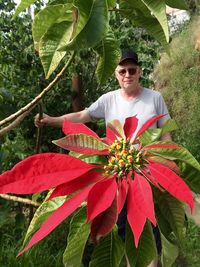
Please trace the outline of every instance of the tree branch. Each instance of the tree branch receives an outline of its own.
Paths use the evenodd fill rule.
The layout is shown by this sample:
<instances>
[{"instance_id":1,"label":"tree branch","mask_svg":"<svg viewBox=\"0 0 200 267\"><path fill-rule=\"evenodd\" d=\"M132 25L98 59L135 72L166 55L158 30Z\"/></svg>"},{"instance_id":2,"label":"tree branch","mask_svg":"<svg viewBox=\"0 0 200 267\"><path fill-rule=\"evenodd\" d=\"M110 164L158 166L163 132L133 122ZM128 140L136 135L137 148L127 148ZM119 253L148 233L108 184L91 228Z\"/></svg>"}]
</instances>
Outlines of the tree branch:
<instances>
[{"instance_id":1,"label":"tree branch","mask_svg":"<svg viewBox=\"0 0 200 267\"><path fill-rule=\"evenodd\" d=\"M15 113L4 119L5 120L0 121L0 126L2 126L6 124L15 119L21 115L25 112L28 111L38 103L42 98L56 83L61 77L62 75L69 66L71 63L75 55L75 52L73 52L68 61L61 71L57 74L55 78L47 87L43 89L43 91L30 102L25 106L19 110Z\"/></svg>"},{"instance_id":2,"label":"tree branch","mask_svg":"<svg viewBox=\"0 0 200 267\"><path fill-rule=\"evenodd\" d=\"M0 194L0 197L6 199L6 200L10 200L16 202L18 202L30 205L37 207L41 205L41 203L35 202L29 199L19 197L15 196L13 196L6 194Z\"/></svg>"},{"instance_id":3,"label":"tree branch","mask_svg":"<svg viewBox=\"0 0 200 267\"><path fill-rule=\"evenodd\" d=\"M11 123L6 127L2 128L0 131L0 137L4 135L8 132L13 129L27 116L35 106L35 105L33 106L27 111L22 114Z\"/></svg>"}]
</instances>

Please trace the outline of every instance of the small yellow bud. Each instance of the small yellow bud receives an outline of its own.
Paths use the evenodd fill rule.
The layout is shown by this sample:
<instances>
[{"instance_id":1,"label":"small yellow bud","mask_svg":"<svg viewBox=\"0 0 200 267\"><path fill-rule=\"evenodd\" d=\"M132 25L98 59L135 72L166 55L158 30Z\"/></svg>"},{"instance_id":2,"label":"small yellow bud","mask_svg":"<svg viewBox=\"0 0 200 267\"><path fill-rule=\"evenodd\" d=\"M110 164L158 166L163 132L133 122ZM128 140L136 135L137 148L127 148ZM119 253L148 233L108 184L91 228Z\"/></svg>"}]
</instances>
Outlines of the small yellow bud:
<instances>
[{"instance_id":1,"label":"small yellow bud","mask_svg":"<svg viewBox=\"0 0 200 267\"><path fill-rule=\"evenodd\" d=\"M108 163L114 163L116 159L114 156L111 156L108 161L110 162Z\"/></svg>"},{"instance_id":2,"label":"small yellow bud","mask_svg":"<svg viewBox=\"0 0 200 267\"><path fill-rule=\"evenodd\" d=\"M117 144L116 149L119 150L121 149L121 144Z\"/></svg>"},{"instance_id":3,"label":"small yellow bud","mask_svg":"<svg viewBox=\"0 0 200 267\"><path fill-rule=\"evenodd\" d=\"M120 167L124 167L125 165L124 161L121 159L119 161L119 165Z\"/></svg>"},{"instance_id":4,"label":"small yellow bud","mask_svg":"<svg viewBox=\"0 0 200 267\"><path fill-rule=\"evenodd\" d=\"M133 162L133 158L130 154L127 158L128 162L131 163Z\"/></svg>"},{"instance_id":5,"label":"small yellow bud","mask_svg":"<svg viewBox=\"0 0 200 267\"><path fill-rule=\"evenodd\" d=\"M122 156L126 157L128 154L129 153L125 150L122 152Z\"/></svg>"}]
</instances>

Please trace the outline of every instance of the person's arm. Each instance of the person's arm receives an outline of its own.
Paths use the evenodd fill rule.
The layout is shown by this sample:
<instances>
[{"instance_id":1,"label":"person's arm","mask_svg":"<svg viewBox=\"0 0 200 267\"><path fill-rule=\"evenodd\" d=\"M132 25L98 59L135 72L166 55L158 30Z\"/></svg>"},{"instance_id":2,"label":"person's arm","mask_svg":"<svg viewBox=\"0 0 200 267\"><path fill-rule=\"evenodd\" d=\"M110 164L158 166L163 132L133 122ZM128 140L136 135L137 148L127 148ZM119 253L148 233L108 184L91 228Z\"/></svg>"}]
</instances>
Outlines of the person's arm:
<instances>
[{"instance_id":1,"label":"person's arm","mask_svg":"<svg viewBox=\"0 0 200 267\"><path fill-rule=\"evenodd\" d=\"M66 119L72 122L79 123L84 123L89 122L92 120L88 111L86 110L81 110L83 111L71 113L56 117L53 117L48 115L44 113L43 116L43 117L40 121L39 119L39 115L38 113L35 117L35 126L38 127L44 126L44 125L56 127L62 127L62 125L64 121L64 119Z\"/></svg>"},{"instance_id":2,"label":"person's arm","mask_svg":"<svg viewBox=\"0 0 200 267\"><path fill-rule=\"evenodd\" d=\"M160 139L162 141L172 141L171 134L170 133L166 133L162 135Z\"/></svg>"}]
</instances>

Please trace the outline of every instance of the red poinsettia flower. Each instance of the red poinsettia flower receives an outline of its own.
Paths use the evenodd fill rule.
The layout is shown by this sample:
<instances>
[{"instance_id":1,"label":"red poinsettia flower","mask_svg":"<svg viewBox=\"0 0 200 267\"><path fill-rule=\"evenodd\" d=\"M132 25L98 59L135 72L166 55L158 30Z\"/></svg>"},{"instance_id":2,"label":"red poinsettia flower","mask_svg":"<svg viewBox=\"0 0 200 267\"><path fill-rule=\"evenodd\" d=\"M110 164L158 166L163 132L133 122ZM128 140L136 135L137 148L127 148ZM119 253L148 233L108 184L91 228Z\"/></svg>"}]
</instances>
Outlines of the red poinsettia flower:
<instances>
[{"instance_id":1,"label":"red poinsettia flower","mask_svg":"<svg viewBox=\"0 0 200 267\"><path fill-rule=\"evenodd\" d=\"M68 150L83 154L96 154L105 155L108 163L104 165L98 164L89 164L79 159L69 155L50 153L39 154L30 157L17 164L12 170L4 173L0 176L0 193L30 194L43 191L48 189L55 188L49 199L59 196L68 195L72 194L71 198L67 200L46 220L38 231L33 236L29 243L20 254L35 244L46 236L58 225L79 207L82 202L87 201L87 222L91 224L91 237L95 240L111 231L114 226L126 200L127 204L127 219L133 233L136 247L137 246L147 218L155 226L156 222L152 192L153 187L168 191L171 195L186 203L193 209L193 199L191 191L187 185L178 174L178 167L171 159L176 159L183 148L170 141L166 142L155 142L151 144L143 146L139 140L140 136L164 115L160 115L148 120L138 132L133 136L136 131L138 123L136 116L127 118L123 127L121 126L120 122L116 120L108 124L106 131L106 138L102 139L91 130L83 124L64 121L63 130L66 135L65 137L53 142L56 144ZM170 159L165 159L165 155L168 150L174 151ZM162 157L160 157L159 151L163 151ZM188 160L188 153L184 160Z\"/></svg>"}]
</instances>

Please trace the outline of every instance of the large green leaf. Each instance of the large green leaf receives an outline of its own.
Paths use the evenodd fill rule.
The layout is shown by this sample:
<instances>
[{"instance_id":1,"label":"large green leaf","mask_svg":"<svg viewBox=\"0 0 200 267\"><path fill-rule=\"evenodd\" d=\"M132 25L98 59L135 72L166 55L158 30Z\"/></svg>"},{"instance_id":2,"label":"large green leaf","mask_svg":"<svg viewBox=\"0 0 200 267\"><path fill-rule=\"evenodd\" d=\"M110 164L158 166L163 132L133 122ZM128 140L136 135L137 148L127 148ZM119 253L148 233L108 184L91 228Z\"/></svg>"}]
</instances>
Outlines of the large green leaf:
<instances>
[{"instance_id":1,"label":"large green leaf","mask_svg":"<svg viewBox=\"0 0 200 267\"><path fill-rule=\"evenodd\" d=\"M160 24L157 20L156 18L152 17L144 17L142 13L143 12L138 12L137 16L134 16L131 20L133 24L133 25L144 28L147 32L162 44L164 48L167 45L168 41L167 41L164 33L162 28Z\"/></svg>"},{"instance_id":2,"label":"large green leaf","mask_svg":"<svg viewBox=\"0 0 200 267\"><path fill-rule=\"evenodd\" d=\"M166 4L171 7L174 8L186 10L188 9L188 5L185 0L165 0Z\"/></svg>"},{"instance_id":3,"label":"large green leaf","mask_svg":"<svg viewBox=\"0 0 200 267\"><path fill-rule=\"evenodd\" d=\"M77 24L74 25L74 35L70 42L65 46L60 49L64 51L69 49L76 50L93 47L98 43L105 37L108 27L108 17L107 0L74 0L74 4L78 10L78 19Z\"/></svg>"},{"instance_id":4,"label":"large green leaf","mask_svg":"<svg viewBox=\"0 0 200 267\"><path fill-rule=\"evenodd\" d=\"M143 145L146 145L159 140L161 136L162 135L166 134L178 129L178 127L175 121L176 120L170 119L168 120L167 120L165 124L164 124L162 128L157 128L149 129L142 134L139 138Z\"/></svg>"},{"instance_id":5,"label":"large green leaf","mask_svg":"<svg viewBox=\"0 0 200 267\"><path fill-rule=\"evenodd\" d=\"M154 155L160 156L171 160L179 160L185 162L195 168L200 171L200 165L199 163L186 148L179 146L181 147L177 149L171 148L148 148L148 152ZM162 144L167 142L159 141L161 142L155 142L151 144Z\"/></svg>"},{"instance_id":6,"label":"large green leaf","mask_svg":"<svg viewBox=\"0 0 200 267\"><path fill-rule=\"evenodd\" d=\"M107 145L96 138L92 136L88 136L84 134L72 134L74 135L69 135L57 140L51 141L55 144L65 149L67 149L77 152L72 148L87 148L97 150L101 150L108 149L108 145Z\"/></svg>"},{"instance_id":7,"label":"large green leaf","mask_svg":"<svg viewBox=\"0 0 200 267\"><path fill-rule=\"evenodd\" d=\"M65 21L73 22L72 21L72 12L71 7L72 9L72 4L68 3L70 4L60 5L62 4L48 6L39 12L37 14L33 22L32 29L33 36L35 48L37 51L39 48L39 43L41 39L44 35L55 23L59 23ZM48 36L50 36L51 34L49 31ZM53 35L56 34L52 32L52 35Z\"/></svg>"},{"instance_id":8,"label":"large green leaf","mask_svg":"<svg viewBox=\"0 0 200 267\"><path fill-rule=\"evenodd\" d=\"M108 267L118 267L124 255L124 246L123 242L118 235L116 227L110 234L100 239L100 243L94 250L91 261L89 267L103 267L101 266Z\"/></svg>"},{"instance_id":9,"label":"large green leaf","mask_svg":"<svg viewBox=\"0 0 200 267\"><path fill-rule=\"evenodd\" d=\"M81 266L82 258L85 245L89 236L90 231L90 227L89 224L86 224L86 211L85 207L83 207L75 214L70 223L70 229L67 242L67 246L65 251L63 255L63 262L64 266L69 267L77 267Z\"/></svg>"},{"instance_id":10,"label":"large green leaf","mask_svg":"<svg viewBox=\"0 0 200 267\"><path fill-rule=\"evenodd\" d=\"M63 22L57 23L50 27L41 39L40 43L39 44L39 52L40 58L42 63L46 78L48 79L49 77L57 67L64 56L65 56L66 52L62 51L58 51L59 48L66 44L69 40L71 36L73 28L73 26L72 22L64 21Z\"/></svg>"},{"instance_id":11,"label":"large green leaf","mask_svg":"<svg viewBox=\"0 0 200 267\"><path fill-rule=\"evenodd\" d=\"M163 30L165 34L166 40L168 43L169 41L169 30L167 18L166 13L166 5L164 0L142 0L143 3L147 6L150 11L152 15L156 17L162 27Z\"/></svg>"},{"instance_id":12,"label":"large green leaf","mask_svg":"<svg viewBox=\"0 0 200 267\"><path fill-rule=\"evenodd\" d=\"M128 223L127 222L126 233L125 247L127 256L131 267L146 267L157 255L157 251L154 237L151 225L147 220L144 229L140 238L139 245L137 249L136 248L134 242L134 238L130 227Z\"/></svg>"},{"instance_id":13,"label":"large green leaf","mask_svg":"<svg viewBox=\"0 0 200 267\"><path fill-rule=\"evenodd\" d=\"M146 130L143 134L139 136L139 139L142 143L142 145L146 145L151 143L160 139L162 130L163 129L157 128L153 129L150 129Z\"/></svg>"},{"instance_id":14,"label":"large green leaf","mask_svg":"<svg viewBox=\"0 0 200 267\"><path fill-rule=\"evenodd\" d=\"M21 0L21 1L16 10L13 17L14 18L21 12L27 8L32 4L37 1L39 0Z\"/></svg>"},{"instance_id":15,"label":"large green leaf","mask_svg":"<svg viewBox=\"0 0 200 267\"><path fill-rule=\"evenodd\" d=\"M174 244L170 242L161 234L162 250L161 259L162 267L171 267L172 265L175 261L179 253L178 247Z\"/></svg>"},{"instance_id":16,"label":"large green leaf","mask_svg":"<svg viewBox=\"0 0 200 267\"><path fill-rule=\"evenodd\" d=\"M101 41L100 45L96 48L96 50L100 57L97 67L96 72L99 83L102 84L106 82L108 78L112 75L115 69L118 64L120 59L121 53L118 43L115 38L114 33L110 30L109 30L105 38Z\"/></svg>"},{"instance_id":17,"label":"large green leaf","mask_svg":"<svg viewBox=\"0 0 200 267\"><path fill-rule=\"evenodd\" d=\"M49 201L44 201L36 211L34 214L33 218L29 226L24 240L24 244L28 242L33 233L37 231L45 220L58 208L63 204L66 199L66 197L59 197L52 199ZM52 193L51 191L47 197L48 199L48 196Z\"/></svg>"},{"instance_id":18,"label":"large green leaf","mask_svg":"<svg viewBox=\"0 0 200 267\"><path fill-rule=\"evenodd\" d=\"M178 129L178 127L176 121L172 119L168 119L165 123L162 128L162 134L168 133Z\"/></svg>"},{"instance_id":19,"label":"large green leaf","mask_svg":"<svg viewBox=\"0 0 200 267\"><path fill-rule=\"evenodd\" d=\"M148 1L134 0L131 0L127 1L122 1L122 7L121 5L122 12L126 17L132 21L134 25L140 27L144 27L148 32L151 35L164 45L166 45L169 40L169 33L167 19L165 11L165 5L164 1Z\"/></svg>"},{"instance_id":20,"label":"large green leaf","mask_svg":"<svg viewBox=\"0 0 200 267\"><path fill-rule=\"evenodd\" d=\"M192 191L194 191L196 193L200 193L200 172L196 169L191 167L191 166L184 163L183 163L178 167L180 167L183 179L188 184Z\"/></svg>"},{"instance_id":21,"label":"large green leaf","mask_svg":"<svg viewBox=\"0 0 200 267\"><path fill-rule=\"evenodd\" d=\"M162 192L158 190L157 190L155 195L157 204L160 212L165 219L169 224L172 230L178 239L180 240L183 238L184 230L185 215L184 208L183 204L179 201L166 192ZM158 219L158 224L163 222ZM167 239L170 237L165 235ZM162 229L163 226L158 226Z\"/></svg>"},{"instance_id":22,"label":"large green leaf","mask_svg":"<svg viewBox=\"0 0 200 267\"><path fill-rule=\"evenodd\" d=\"M172 229L168 221L165 217L160 209L160 207L159 207L157 202L156 202L154 198L154 204L156 216L157 223L160 231L167 239L171 240L171 237ZM158 200L159 202L159 199Z\"/></svg>"}]
</instances>

